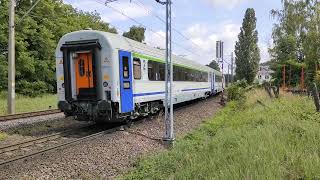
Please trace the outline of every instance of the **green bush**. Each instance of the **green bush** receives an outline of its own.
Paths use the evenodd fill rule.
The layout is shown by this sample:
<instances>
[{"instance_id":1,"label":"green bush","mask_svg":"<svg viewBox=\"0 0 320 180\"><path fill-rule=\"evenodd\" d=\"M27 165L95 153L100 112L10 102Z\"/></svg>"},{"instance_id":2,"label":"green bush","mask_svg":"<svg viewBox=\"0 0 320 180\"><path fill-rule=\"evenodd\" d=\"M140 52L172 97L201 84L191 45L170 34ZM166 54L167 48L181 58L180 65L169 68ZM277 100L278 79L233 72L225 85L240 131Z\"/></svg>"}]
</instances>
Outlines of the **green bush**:
<instances>
[{"instance_id":1,"label":"green bush","mask_svg":"<svg viewBox=\"0 0 320 180\"><path fill-rule=\"evenodd\" d=\"M31 82L29 82L25 80L19 80L17 84L17 93L27 96L34 97L45 94L45 93L49 91L49 88L48 88L46 83L41 81Z\"/></svg>"},{"instance_id":2,"label":"green bush","mask_svg":"<svg viewBox=\"0 0 320 180\"><path fill-rule=\"evenodd\" d=\"M248 85L246 80L242 80L234 83L227 89L228 95L228 101L244 101L246 97L245 96L245 92L247 91Z\"/></svg>"}]
</instances>

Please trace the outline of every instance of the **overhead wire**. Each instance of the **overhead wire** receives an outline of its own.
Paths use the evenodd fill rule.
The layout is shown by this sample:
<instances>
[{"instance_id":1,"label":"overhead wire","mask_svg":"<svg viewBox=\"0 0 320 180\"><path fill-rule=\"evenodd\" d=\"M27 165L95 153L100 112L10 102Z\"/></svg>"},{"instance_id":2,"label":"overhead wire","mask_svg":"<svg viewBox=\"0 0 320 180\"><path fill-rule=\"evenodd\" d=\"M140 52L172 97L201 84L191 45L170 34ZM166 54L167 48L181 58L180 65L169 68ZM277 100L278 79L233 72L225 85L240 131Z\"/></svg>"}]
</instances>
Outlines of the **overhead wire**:
<instances>
[{"instance_id":1,"label":"overhead wire","mask_svg":"<svg viewBox=\"0 0 320 180\"><path fill-rule=\"evenodd\" d=\"M132 21L145 28L149 30L153 33L163 38L165 38L165 36L156 31L152 28L140 22L134 18L131 17L126 14L120 10L119 10L108 4L105 4L104 2L97 0L93 0L96 2L100 4L102 4L112 10L124 16ZM178 43L174 41L172 41L172 43L190 53L199 57L200 57L202 56L184 47Z\"/></svg>"},{"instance_id":2,"label":"overhead wire","mask_svg":"<svg viewBox=\"0 0 320 180\"><path fill-rule=\"evenodd\" d=\"M166 24L166 21L158 15L149 9L145 7L147 6L139 0L132 0L132 2L136 4L146 10L149 14L153 16L162 22ZM176 28L174 27L172 27L172 30L178 34L186 40L191 42L192 44L200 49L202 49L202 47L201 47L197 44L193 42L193 40L189 38ZM142 5L140 5L137 3L135 2L138 2Z\"/></svg>"}]
</instances>

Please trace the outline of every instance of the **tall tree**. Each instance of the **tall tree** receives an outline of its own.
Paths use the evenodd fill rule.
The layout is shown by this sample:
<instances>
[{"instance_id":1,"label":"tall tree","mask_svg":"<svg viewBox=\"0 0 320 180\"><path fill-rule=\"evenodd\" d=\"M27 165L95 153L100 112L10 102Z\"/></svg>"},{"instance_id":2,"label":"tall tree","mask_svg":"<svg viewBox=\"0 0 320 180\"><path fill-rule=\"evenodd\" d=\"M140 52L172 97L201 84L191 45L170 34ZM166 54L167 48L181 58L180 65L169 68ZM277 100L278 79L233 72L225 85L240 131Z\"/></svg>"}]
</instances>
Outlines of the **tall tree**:
<instances>
[{"instance_id":1,"label":"tall tree","mask_svg":"<svg viewBox=\"0 0 320 180\"><path fill-rule=\"evenodd\" d=\"M320 30L319 26L320 22L320 2L316 0L282 0L283 8L279 10L272 10L271 15L278 21L273 28L273 46L269 51L272 58L272 67L275 72L274 77L279 80L282 80L282 68L285 64L287 70L288 70L286 79L291 81L286 83L290 86L297 86L300 82L301 68L305 68L307 79L307 84L310 84L316 80L319 73L320 55L319 46L320 48ZM320 85L320 81L318 80L319 85Z\"/></svg>"},{"instance_id":2,"label":"tall tree","mask_svg":"<svg viewBox=\"0 0 320 180\"><path fill-rule=\"evenodd\" d=\"M139 42L143 42L145 39L145 29L144 27L136 26L132 26L128 32L124 32L123 35L123 36Z\"/></svg>"},{"instance_id":3,"label":"tall tree","mask_svg":"<svg viewBox=\"0 0 320 180\"><path fill-rule=\"evenodd\" d=\"M70 5L64 4L62 0L41 0L24 20L20 22L21 18L34 2L33 0L18 0L16 6L16 23L16 37L16 89L18 93L30 95L36 95L42 93L49 92L54 93L56 89L55 66L55 59L54 54L56 46L60 38L65 34L70 32L84 29L89 27L96 30L106 31L116 33L116 29L110 28L108 23L103 22L97 12L85 12L77 10ZM0 1L0 91L6 89L7 85L7 56L6 52L8 45L8 0Z\"/></svg>"},{"instance_id":4,"label":"tall tree","mask_svg":"<svg viewBox=\"0 0 320 180\"><path fill-rule=\"evenodd\" d=\"M235 51L236 59L235 57L236 71L235 69L236 75L236 79L240 80L242 79L246 79L248 83L252 83L253 82L255 77L258 70L260 59L260 51L258 45L258 33L256 29L256 22L257 20L255 16L255 10L252 8L248 8L246 11L245 16L243 20L242 27L240 28L240 32L238 36L238 40L236 43L235 47Z\"/></svg>"},{"instance_id":5,"label":"tall tree","mask_svg":"<svg viewBox=\"0 0 320 180\"><path fill-rule=\"evenodd\" d=\"M218 63L214 60L213 60L206 66L213 68L211 69L216 69L214 70L220 71L220 68Z\"/></svg>"}]
</instances>

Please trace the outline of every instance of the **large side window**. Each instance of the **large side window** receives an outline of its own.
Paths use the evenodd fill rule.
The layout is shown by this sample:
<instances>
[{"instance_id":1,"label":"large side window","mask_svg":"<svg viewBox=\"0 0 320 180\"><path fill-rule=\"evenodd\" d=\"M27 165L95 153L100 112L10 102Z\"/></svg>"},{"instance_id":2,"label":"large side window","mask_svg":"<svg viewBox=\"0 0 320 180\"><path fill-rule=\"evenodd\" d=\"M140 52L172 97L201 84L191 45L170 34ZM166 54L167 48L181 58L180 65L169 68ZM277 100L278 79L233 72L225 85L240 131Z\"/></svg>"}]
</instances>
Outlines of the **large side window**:
<instances>
[{"instance_id":1,"label":"large side window","mask_svg":"<svg viewBox=\"0 0 320 180\"><path fill-rule=\"evenodd\" d=\"M159 64L159 76L157 80L160 81L165 81L165 64L161 63L157 63Z\"/></svg>"},{"instance_id":2,"label":"large side window","mask_svg":"<svg viewBox=\"0 0 320 180\"><path fill-rule=\"evenodd\" d=\"M155 69L154 62L153 62L149 60L148 63L148 77L150 81L155 81L156 79L156 74Z\"/></svg>"},{"instance_id":3,"label":"large side window","mask_svg":"<svg viewBox=\"0 0 320 180\"><path fill-rule=\"evenodd\" d=\"M165 64L163 63L151 61L149 59L148 64L148 77L150 81L165 81Z\"/></svg>"},{"instance_id":4,"label":"large side window","mask_svg":"<svg viewBox=\"0 0 320 180\"><path fill-rule=\"evenodd\" d=\"M218 75L216 75L216 80L215 78L216 82L222 82L222 77Z\"/></svg>"},{"instance_id":5,"label":"large side window","mask_svg":"<svg viewBox=\"0 0 320 180\"><path fill-rule=\"evenodd\" d=\"M133 61L133 67L134 79L141 79L141 60L138 58L134 58Z\"/></svg>"}]
</instances>

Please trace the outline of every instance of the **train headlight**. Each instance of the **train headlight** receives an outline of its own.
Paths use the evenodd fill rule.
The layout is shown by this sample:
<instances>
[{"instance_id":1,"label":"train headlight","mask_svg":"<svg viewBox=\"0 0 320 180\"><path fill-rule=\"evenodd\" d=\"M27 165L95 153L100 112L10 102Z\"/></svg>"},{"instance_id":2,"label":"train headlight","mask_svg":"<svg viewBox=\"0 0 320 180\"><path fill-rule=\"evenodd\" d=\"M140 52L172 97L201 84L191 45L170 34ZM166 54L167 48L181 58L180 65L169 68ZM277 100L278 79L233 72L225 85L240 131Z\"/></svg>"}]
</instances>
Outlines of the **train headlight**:
<instances>
[{"instance_id":1,"label":"train headlight","mask_svg":"<svg viewBox=\"0 0 320 180\"><path fill-rule=\"evenodd\" d=\"M108 82L103 82L103 86L106 87L108 87Z\"/></svg>"},{"instance_id":2,"label":"train headlight","mask_svg":"<svg viewBox=\"0 0 320 180\"><path fill-rule=\"evenodd\" d=\"M62 86L63 89L65 87L63 82L61 86Z\"/></svg>"}]
</instances>

